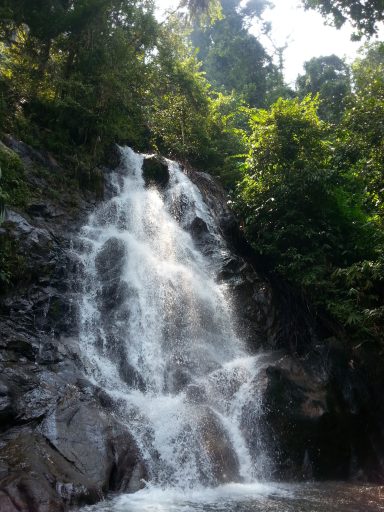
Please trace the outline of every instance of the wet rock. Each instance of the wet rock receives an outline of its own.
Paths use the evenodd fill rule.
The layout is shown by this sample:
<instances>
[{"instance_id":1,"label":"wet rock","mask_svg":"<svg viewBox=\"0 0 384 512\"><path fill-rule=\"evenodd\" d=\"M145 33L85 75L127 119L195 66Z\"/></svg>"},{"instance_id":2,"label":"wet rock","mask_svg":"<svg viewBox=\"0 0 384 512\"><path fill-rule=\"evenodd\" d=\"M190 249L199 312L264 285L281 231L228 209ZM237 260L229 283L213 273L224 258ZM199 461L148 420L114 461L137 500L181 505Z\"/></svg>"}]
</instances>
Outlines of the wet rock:
<instances>
[{"instance_id":1,"label":"wet rock","mask_svg":"<svg viewBox=\"0 0 384 512\"><path fill-rule=\"evenodd\" d=\"M172 198L172 202L170 206L170 212L175 219L179 222L182 223L187 211L191 204L191 199L182 193Z\"/></svg>"},{"instance_id":2,"label":"wet rock","mask_svg":"<svg viewBox=\"0 0 384 512\"><path fill-rule=\"evenodd\" d=\"M128 309L121 310L130 294L130 290L127 284L122 279L123 270L126 263L126 249L123 241L117 238L110 238L103 246L100 250L95 260L98 276L101 282L101 288L98 292L98 301L104 314L110 316L109 323L112 324L118 320L117 316L126 316L130 314Z\"/></svg>"},{"instance_id":3,"label":"wet rock","mask_svg":"<svg viewBox=\"0 0 384 512\"><path fill-rule=\"evenodd\" d=\"M199 238L203 235L208 233L209 232L208 227L205 221L199 217L196 217L192 222L190 227L190 231L193 237Z\"/></svg>"},{"instance_id":4,"label":"wet rock","mask_svg":"<svg viewBox=\"0 0 384 512\"><path fill-rule=\"evenodd\" d=\"M141 489L145 486L145 482L148 478L148 471L146 465L142 460L139 452L134 442L127 442L127 433L116 434L116 436L113 440L115 463L110 476L109 486L112 491L134 493ZM128 433L128 440L130 438Z\"/></svg>"},{"instance_id":5,"label":"wet rock","mask_svg":"<svg viewBox=\"0 0 384 512\"><path fill-rule=\"evenodd\" d=\"M27 213L33 217L48 218L52 218L59 217L64 215L64 211L48 203L42 202L35 203L30 203L27 208Z\"/></svg>"},{"instance_id":6,"label":"wet rock","mask_svg":"<svg viewBox=\"0 0 384 512\"><path fill-rule=\"evenodd\" d=\"M4 426L8 424L9 420L14 416L13 409L12 391L10 388L10 384L3 376L0 380L0 424Z\"/></svg>"},{"instance_id":7,"label":"wet rock","mask_svg":"<svg viewBox=\"0 0 384 512\"><path fill-rule=\"evenodd\" d=\"M243 265L245 265L244 261L232 255L224 260L220 270L218 274L218 279L224 281L237 276L240 270L242 270Z\"/></svg>"},{"instance_id":8,"label":"wet rock","mask_svg":"<svg viewBox=\"0 0 384 512\"><path fill-rule=\"evenodd\" d=\"M167 377L166 384L167 390L172 393L176 393L180 392L190 383L191 379L191 375L187 368L181 366L179 367L176 365L172 365L172 367L169 367L166 372Z\"/></svg>"},{"instance_id":9,"label":"wet rock","mask_svg":"<svg viewBox=\"0 0 384 512\"><path fill-rule=\"evenodd\" d=\"M255 460L264 461L262 473L272 479L290 480L323 479L329 478L343 480L351 478L351 461L353 460L357 467L365 467L368 474L374 475L376 470L370 473L379 464L376 448L368 436L362 435L371 423L372 419L363 404L372 400L367 393L367 387L358 375L354 374L348 367L347 361L338 360L336 367L344 376L336 379L332 369L336 355L328 352L328 360L324 367L323 355L315 357L308 355L304 361L287 354L273 361L265 361L265 367L254 383L254 408L249 405L243 409L242 420L242 431ZM348 391L354 388L354 400L348 400Z\"/></svg>"},{"instance_id":10,"label":"wet rock","mask_svg":"<svg viewBox=\"0 0 384 512\"><path fill-rule=\"evenodd\" d=\"M13 430L8 436L8 440L0 448L0 457L7 471L0 476L0 503L7 503L8 498L22 510L33 510L24 507L32 504L36 499L36 511L46 511L67 510L67 506L95 502L101 499L107 491L121 489L128 492L136 490L142 486L141 479L147 475L146 470L134 441L127 430L110 416L106 417L100 406L91 396L72 385L65 393L63 398L56 404L51 399L51 410L47 411L43 420L38 427L32 430L28 427Z\"/></svg>"},{"instance_id":11,"label":"wet rock","mask_svg":"<svg viewBox=\"0 0 384 512\"><path fill-rule=\"evenodd\" d=\"M169 178L169 170L166 161L162 158L156 155L152 155L144 158L142 170L144 179L147 186L153 184L163 188L168 184Z\"/></svg>"},{"instance_id":12,"label":"wet rock","mask_svg":"<svg viewBox=\"0 0 384 512\"><path fill-rule=\"evenodd\" d=\"M106 149L105 154L105 163L110 169L114 169L118 168L121 162L121 152L118 145L116 144L112 144Z\"/></svg>"},{"instance_id":13,"label":"wet rock","mask_svg":"<svg viewBox=\"0 0 384 512\"><path fill-rule=\"evenodd\" d=\"M218 420L212 412L207 409L200 418L196 418L200 425L200 432L202 440L202 446L210 459L211 467L211 475L205 475L209 482L209 477L214 478L212 483L217 484L242 481L239 472L239 462L233 449L231 441Z\"/></svg>"},{"instance_id":14,"label":"wet rock","mask_svg":"<svg viewBox=\"0 0 384 512\"><path fill-rule=\"evenodd\" d=\"M82 401L82 396L75 392L62 398L53 412L46 417L39 428L39 432L46 438L53 447L81 473L86 475L101 492L109 476L110 470L107 464L100 464L101 460L108 461L108 422L94 403Z\"/></svg>"},{"instance_id":15,"label":"wet rock","mask_svg":"<svg viewBox=\"0 0 384 512\"><path fill-rule=\"evenodd\" d=\"M262 347L266 349L274 348L278 348L278 343L281 338L280 327L279 312L272 289L265 280L260 277L250 266L243 261L242 265L238 262L231 260L223 269L220 276L227 284L234 300L234 307L238 321L238 331L243 339L247 340L250 346L255 347ZM236 265L240 266L236 272Z\"/></svg>"},{"instance_id":16,"label":"wet rock","mask_svg":"<svg viewBox=\"0 0 384 512\"><path fill-rule=\"evenodd\" d=\"M139 373L133 366L128 363L128 358L125 354L122 358L120 353L120 357L118 358L120 369L119 367L121 377L131 388L138 389L145 392L145 384L142 377Z\"/></svg>"},{"instance_id":17,"label":"wet rock","mask_svg":"<svg viewBox=\"0 0 384 512\"><path fill-rule=\"evenodd\" d=\"M9 474L4 478L0 480L0 491L9 496L14 504L15 502L20 510L30 511L31 510L53 512L57 510L66 510L69 504L93 503L102 496L90 478L82 473L68 460L59 452L42 436L27 430L22 430L1 449L1 456L10 468Z\"/></svg>"},{"instance_id":18,"label":"wet rock","mask_svg":"<svg viewBox=\"0 0 384 512\"><path fill-rule=\"evenodd\" d=\"M124 242L117 238L113 237L108 239L98 253L95 260L96 268L101 282L114 281L120 278L126 259L126 251Z\"/></svg>"},{"instance_id":19,"label":"wet rock","mask_svg":"<svg viewBox=\"0 0 384 512\"><path fill-rule=\"evenodd\" d=\"M27 473L20 473L22 474L12 475L4 479L0 483L0 510L3 512L29 512L33 511L44 512L64 512L65 508L64 504L58 495L52 489L48 482L38 475L31 475Z\"/></svg>"},{"instance_id":20,"label":"wet rock","mask_svg":"<svg viewBox=\"0 0 384 512\"><path fill-rule=\"evenodd\" d=\"M196 244L199 248L203 254L207 255L207 256L215 254L217 247L217 240L215 236L211 233L205 221L199 217L195 217L188 229L192 236Z\"/></svg>"},{"instance_id":21,"label":"wet rock","mask_svg":"<svg viewBox=\"0 0 384 512\"><path fill-rule=\"evenodd\" d=\"M22 160L25 166L28 167L32 163L47 168L50 172L60 170L60 166L54 156L50 152L42 150L37 150L22 141L18 140L10 135L4 135L3 138L5 144L11 149L18 154L18 155Z\"/></svg>"},{"instance_id":22,"label":"wet rock","mask_svg":"<svg viewBox=\"0 0 384 512\"><path fill-rule=\"evenodd\" d=\"M130 295L130 290L128 284L118 278L112 279L108 282L104 282L98 294L98 302L100 303L102 311L107 314L111 314L112 310L116 310L124 305ZM129 315L129 310L128 308L124 314L127 319ZM110 324L113 320L113 318L110 318ZM121 314L121 310L116 313Z\"/></svg>"}]
</instances>

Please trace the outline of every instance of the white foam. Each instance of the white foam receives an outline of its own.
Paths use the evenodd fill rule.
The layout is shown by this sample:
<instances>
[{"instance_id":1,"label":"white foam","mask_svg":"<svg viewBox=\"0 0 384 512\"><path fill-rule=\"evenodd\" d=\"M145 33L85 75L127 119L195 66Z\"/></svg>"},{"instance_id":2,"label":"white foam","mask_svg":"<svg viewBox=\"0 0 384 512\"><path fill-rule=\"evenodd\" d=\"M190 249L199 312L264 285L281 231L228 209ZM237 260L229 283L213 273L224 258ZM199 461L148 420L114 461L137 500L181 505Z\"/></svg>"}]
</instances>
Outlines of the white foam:
<instances>
[{"instance_id":1,"label":"white foam","mask_svg":"<svg viewBox=\"0 0 384 512\"><path fill-rule=\"evenodd\" d=\"M225 510L229 512L240 503L261 503L271 497L291 498L292 490L287 486L279 484L268 484L254 483L252 484L229 484L212 488L199 487L188 491L183 491L173 488L163 489L151 486L134 494L123 495L105 505L105 510L117 512L203 512L207 510ZM98 511L102 512L104 508L101 504L97 507Z\"/></svg>"}]
</instances>

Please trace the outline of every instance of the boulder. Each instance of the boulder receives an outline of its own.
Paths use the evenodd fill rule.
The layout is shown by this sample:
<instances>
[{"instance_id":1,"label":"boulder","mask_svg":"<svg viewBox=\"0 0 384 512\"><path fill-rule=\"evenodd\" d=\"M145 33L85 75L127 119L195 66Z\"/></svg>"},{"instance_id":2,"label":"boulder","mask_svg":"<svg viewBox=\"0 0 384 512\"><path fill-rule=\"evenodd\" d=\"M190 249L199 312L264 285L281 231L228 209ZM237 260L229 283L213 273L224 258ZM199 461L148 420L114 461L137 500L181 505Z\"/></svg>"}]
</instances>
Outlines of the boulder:
<instances>
[{"instance_id":1,"label":"boulder","mask_svg":"<svg viewBox=\"0 0 384 512\"><path fill-rule=\"evenodd\" d=\"M120 278L125 264L126 252L125 245L123 241L115 237L112 237L106 241L98 253L95 260L96 268L99 278L103 282L114 281Z\"/></svg>"},{"instance_id":2,"label":"boulder","mask_svg":"<svg viewBox=\"0 0 384 512\"><path fill-rule=\"evenodd\" d=\"M53 512L57 510L67 510L68 506L93 503L99 500L110 490L123 490L129 493L137 490L143 485L140 479L145 478L147 471L136 445L128 431L110 415L105 415L100 404L87 393L86 388L93 393L92 387L89 383L85 388L74 386L68 388L64 396L43 415L43 419L37 428L24 427L14 428L8 435L8 441L0 448L0 459L4 465L5 471L0 476L0 503L4 504L0 510L7 510L9 500L17 507L13 510Z\"/></svg>"},{"instance_id":3,"label":"boulder","mask_svg":"<svg viewBox=\"0 0 384 512\"><path fill-rule=\"evenodd\" d=\"M196 217L192 222L190 227L190 231L193 237L199 238L203 236L209 232L208 227L205 221L199 217Z\"/></svg>"},{"instance_id":4,"label":"boulder","mask_svg":"<svg viewBox=\"0 0 384 512\"><path fill-rule=\"evenodd\" d=\"M202 441L202 446L210 460L211 468L211 475L204 475L207 479L211 478L214 480L210 483L215 485L232 482L238 482L242 480L239 474L239 462L235 453L232 448L232 444L228 436L214 413L208 409L203 408L203 412L196 419L200 425L200 433Z\"/></svg>"},{"instance_id":5,"label":"boulder","mask_svg":"<svg viewBox=\"0 0 384 512\"><path fill-rule=\"evenodd\" d=\"M327 356L320 348L317 356L310 355L304 360L287 354L273 361L267 361L254 383L254 402L259 405L252 407L252 401L244 408L242 418L242 427L246 440L255 460L265 460L266 464L262 469L263 477L268 476L273 480L339 479L344 480L355 478L377 479L377 469L380 465L380 455L377 449L378 438L371 437L374 432L374 419L366 405L373 402L367 385L357 371L352 369L343 354L327 347Z\"/></svg>"},{"instance_id":6,"label":"boulder","mask_svg":"<svg viewBox=\"0 0 384 512\"><path fill-rule=\"evenodd\" d=\"M162 158L156 155L152 155L144 158L143 165L142 169L143 177L147 186L151 185L155 185L161 188L165 188L169 181L169 170L166 161Z\"/></svg>"}]
</instances>

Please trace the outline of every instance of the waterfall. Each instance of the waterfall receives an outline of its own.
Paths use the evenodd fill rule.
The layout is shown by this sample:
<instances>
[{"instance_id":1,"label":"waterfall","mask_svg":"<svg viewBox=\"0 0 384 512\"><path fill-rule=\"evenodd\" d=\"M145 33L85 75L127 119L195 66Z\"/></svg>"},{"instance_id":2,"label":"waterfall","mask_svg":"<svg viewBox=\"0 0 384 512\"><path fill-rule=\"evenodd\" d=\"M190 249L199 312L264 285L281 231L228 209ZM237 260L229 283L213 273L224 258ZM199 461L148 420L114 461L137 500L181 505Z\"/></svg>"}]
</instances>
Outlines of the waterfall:
<instances>
[{"instance_id":1,"label":"waterfall","mask_svg":"<svg viewBox=\"0 0 384 512\"><path fill-rule=\"evenodd\" d=\"M168 161L169 181L165 187L146 186L142 174L143 156L126 147L121 149L122 164L110 177L111 197L96 208L81 232L81 257L84 270L80 314L80 335L83 361L89 378L114 400L116 416L128 426L149 469L149 479L152 485L188 489L230 482L251 482L263 475L266 463L265 456L256 457L252 454L244 432L244 412L250 402L255 416L259 402L257 380L261 367L260 356L250 355L234 329L235 321L232 310L230 293L217 278L220 266L228 255L228 250L211 213L200 192L175 162ZM209 236L209 251L195 243L190 228L196 218L204 222Z\"/></svg>"}]
</instances>

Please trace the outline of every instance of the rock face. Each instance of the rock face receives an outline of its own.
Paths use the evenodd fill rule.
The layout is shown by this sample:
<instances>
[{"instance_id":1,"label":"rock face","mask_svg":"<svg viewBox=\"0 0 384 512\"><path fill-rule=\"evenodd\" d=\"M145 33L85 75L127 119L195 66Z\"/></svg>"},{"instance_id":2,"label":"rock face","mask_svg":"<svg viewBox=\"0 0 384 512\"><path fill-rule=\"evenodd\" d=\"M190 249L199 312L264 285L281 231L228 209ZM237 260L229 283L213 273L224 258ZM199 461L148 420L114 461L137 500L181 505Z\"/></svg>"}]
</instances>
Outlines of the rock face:
<instances>
[{"instance_id":1,"label":"rock face","mask_svg":"<svg viewBox=\"0 0 384 512\"><path fill-rule=\"evenodd\" d=\"M81 272L81 264L70 251L71 239L96 201L95 197L64 189L54 196L49 196L51 187L34 169L41 165L52 173L65 173L51 157L37 152L23 143L8 138L5 143L20 155L32 187L38 188L44 197L31 197L24 211L8 211L6 220L0 228L0 243L6 245L17 264L11 286L0 294L0 512L63 512L76 505L98 501L109 491L135 492L149 473L130 434L114 417L113 405L103 392L85 379L80 361L77 336L76 283L69 279ZM248 444L255 456L261 456L261 446L266 446L271 461L270 476L275 479L339 478L358 478L383 481L384 471L382 389L365 373L375 366L365 365L347 344L334 339L284 286L262 275L262 266L249 247L228 207L224 191L205 173L186 171L192 181L197 184L230 248L218 276L232 292L238 319L238 331L247 341L251 351L268 350L270 354L254 384L254 399L243 413L243 428ZM114 322L130 313L121 307L128 292L118 278L129 256L118 239L111 238L100 251L96 265L103 284L98 298L107 321ZM207 415L202 436L215 464L216 479L222 482L238 480L238 463L223 435L216 435L218 427L214 418ZM162 159L151 157L144 160L144 174L147 184L165 187L169 179L168 167ZM189 228L194 241L208 253L213 239L205 222L196 216ZM204 393L191 383L187 391L189 400L204 407ZM125 381L140 386L133 369L126 365L119 369ZM174 370L173 388L177 390L177 382L187 383L187 377ZM111 357L117 346L110 342Z\"/></svg>"},{"instance_id":2,"label":"rock face","mask_svg":"<svg viewBox=\"0 0 384 512\"><path fill-rule=\"evenodd\" d=\"M274 296L274 289L270 282L254 269L259 267L254 259L253 253L239 228L238 223L228 206L225 192L209 174L186 169L187 176L198 186L205 202L213 213L215 224L219 227L221 234L228 244L229 252L227 257L223 263L219 276L228 286L234 299L233 303L238 321L238 330L240 335L247 340L251 347L268 349L278 347L281 340L283 326L280 320L280 311ZM210 236L207 227L202 219L196 217L191 224L190 231L197 244L207 246L210 242Z\"/></svg>"},{"instance_id":3,"label":"rock face","mask_svg":"<svg viewBox=\"0 0 384 512\"><path fill-rule=\"evenodd\" d=\"M254 404L243 411L243 430L254 457L263 457L267 451L271 479L293 480L320 479L360 479L384 483L384 412L381 398L384 388L376 363L367 360L349 345L348 340L338 341L327 324L316 319L304 304L282 283L263 275L263 262L256 258L243 236L233 215L229 209L224 191L208 174L187 170L188 176L199 188L206 203L214 213L216 222L229 246L229 256L223 263L219 276L229 287L234 298L239 334L246 339L251 350L263 349L270 352L270 362L266 361L258 379L255 383ZM202 220L196 217L191 226L191 233L197 243L209 244L209 235ZM376 375L373 382L369 375Z\"/></svg>"},{"instance_id":4,"label":"rock face","mask_svg":"<svg viewBox=\"0 0 384 512\"><path fill-rule=\"evenodd\" d=\"M67 510L70 506L98 501L110 490L134 492L141 487L147 471L132 437L114 418L108 402L101 391L84 379L84 373L79 362L79 350L77 338L77 313L75 305L76 284L69 279L81 270L81 264L72 254L70 247L72 237L95 202L95 198L81 196L77 190L62 191L59 197L50 198L50 184L44 181L35 169L42 166L51 172L66 173L56 163L24 144L9 138L6 142L21 158L31 187L37 187L46 197L43 201L31 197L25 211L8 211L0 232L0 244L11 252L10 256L18 265L13 269L12 284L0 296L0 512L54 512ZM105 279L105 287L101 299L107 312L111 302L116 300L113 290L114 268L122 264L123 255L117 250L105 247L105 258L115 253L114 266L100 258L99 265Z\"/></svg>"}]
</instances>

